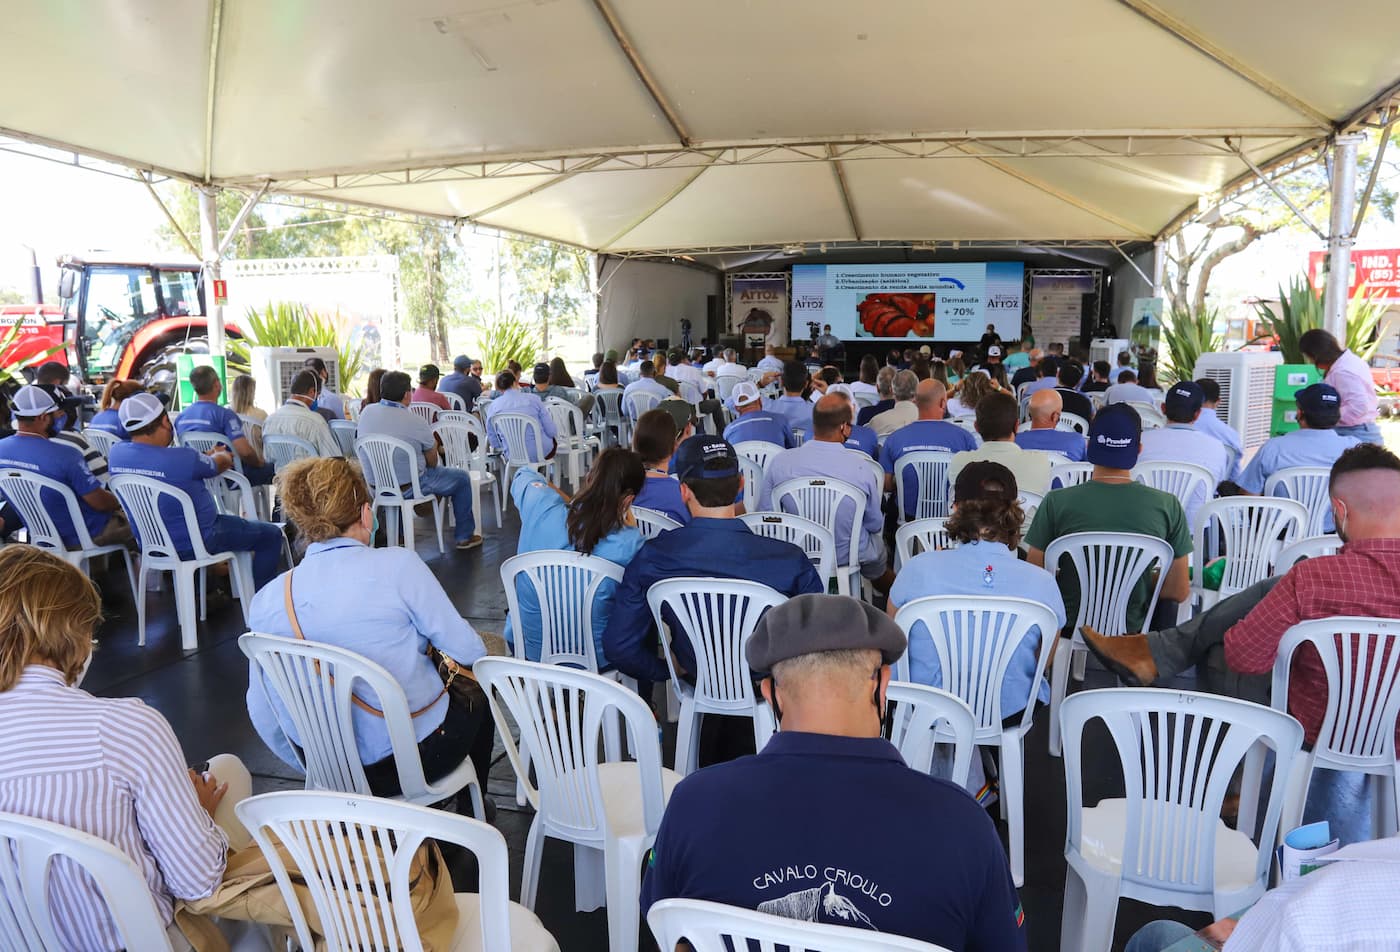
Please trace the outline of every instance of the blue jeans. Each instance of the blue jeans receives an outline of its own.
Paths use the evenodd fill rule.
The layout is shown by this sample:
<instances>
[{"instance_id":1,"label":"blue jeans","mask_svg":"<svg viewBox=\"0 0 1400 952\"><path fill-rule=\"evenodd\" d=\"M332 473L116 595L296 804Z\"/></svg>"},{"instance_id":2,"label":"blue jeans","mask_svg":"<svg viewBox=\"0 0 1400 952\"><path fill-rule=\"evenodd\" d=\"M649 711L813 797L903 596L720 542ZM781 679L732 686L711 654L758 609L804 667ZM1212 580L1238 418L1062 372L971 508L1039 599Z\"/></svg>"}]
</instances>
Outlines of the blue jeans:
<instances>
[{"instance_id":1,"label":"blue jeans","mask_svg":"<svg viewBox=\"0 0 1400 952\"><path fill-rule=\"evenodd\" d=\"M469 473L460 469L442 466L425 469L419 476L419 483L424 492L451 498L455 519L454 537L456 542L463 542L475 535L475 524L472 506L472 487Z\"/></svg>"},{"instance_id":2,"label":"blue jeans","mask_svg":"<svg viewBox=\"0 0 1400 952\"><path fill-rule=\"evenodd\" d=\"M1364 442L1379 444L1384 443L1378 423L1374 422L1348 426L1338 426L1334 429L1339 435L1350 436Z\"/></svg>"},{"instance_id":3,"label":"blue jeans","mask_svg":"<svg viewBox=\"0 0 1400 952\"><path fill-rule=\"evenodd\" d=\"M266 523L255 522L223 514L216 516L213 526L204 533L204 543L210 552L230 551L239 552L247 551L253 554L252 566L255 588L260 589L276 576L282 550L282 535L279 527Z\"/></svg>"},{"instance_id":4,"label":"blue jeans","mask_svg":"<svg viewBox=\"0 0 1400 952\"><path fill-rule=\"evenodd\" d=\"M1178 922L1166 920L1155 920L1142 927L1131 937L1125 947L1123 952L1162 952L1180 940L1194 934L1196 930Z\"/></svg>"}]
</instances>

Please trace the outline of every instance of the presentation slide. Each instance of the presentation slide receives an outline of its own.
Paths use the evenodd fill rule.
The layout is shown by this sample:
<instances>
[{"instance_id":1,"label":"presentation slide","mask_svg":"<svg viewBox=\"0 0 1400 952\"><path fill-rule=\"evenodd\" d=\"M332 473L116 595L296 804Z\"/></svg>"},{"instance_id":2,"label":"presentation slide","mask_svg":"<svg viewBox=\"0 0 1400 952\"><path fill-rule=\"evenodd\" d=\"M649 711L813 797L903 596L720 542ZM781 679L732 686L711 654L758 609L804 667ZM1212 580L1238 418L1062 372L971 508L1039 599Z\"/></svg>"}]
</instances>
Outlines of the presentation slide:
<instances>
[{"instance_id":1,"label":"presentation slide","mask_svg":"<svg viewBox=\"0 0 1400 952\"><path fill-rule=\"evenodd\" d=\"M1013 340L1021 337L1024 264L1017 262L879 265L794 265L792 271L792 334L802 337L808 321L831 325L833 335L846 340L898 340L973 341L979 339L990 322L1004 340Z\"/></svg>"}]
</instances>

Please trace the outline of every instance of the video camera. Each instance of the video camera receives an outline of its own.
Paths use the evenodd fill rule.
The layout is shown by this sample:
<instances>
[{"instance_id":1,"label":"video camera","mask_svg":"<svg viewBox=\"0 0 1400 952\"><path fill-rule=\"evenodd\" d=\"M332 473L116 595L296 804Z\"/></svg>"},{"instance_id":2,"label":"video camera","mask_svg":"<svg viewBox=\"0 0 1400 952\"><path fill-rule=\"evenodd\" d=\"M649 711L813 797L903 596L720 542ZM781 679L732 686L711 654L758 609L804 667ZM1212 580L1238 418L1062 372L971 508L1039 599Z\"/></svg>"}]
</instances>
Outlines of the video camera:
<instances>
[{"instance_id":1,"label":"video camera","mask_svg":"<svg viewBox=\"0 0 1400 952\"><path fill-rule=\"evenodd\" d=\"M822 326L818 321L808 321L807 324L812 344L815 345L821 332Z\"/></svg>"}]
</instances>

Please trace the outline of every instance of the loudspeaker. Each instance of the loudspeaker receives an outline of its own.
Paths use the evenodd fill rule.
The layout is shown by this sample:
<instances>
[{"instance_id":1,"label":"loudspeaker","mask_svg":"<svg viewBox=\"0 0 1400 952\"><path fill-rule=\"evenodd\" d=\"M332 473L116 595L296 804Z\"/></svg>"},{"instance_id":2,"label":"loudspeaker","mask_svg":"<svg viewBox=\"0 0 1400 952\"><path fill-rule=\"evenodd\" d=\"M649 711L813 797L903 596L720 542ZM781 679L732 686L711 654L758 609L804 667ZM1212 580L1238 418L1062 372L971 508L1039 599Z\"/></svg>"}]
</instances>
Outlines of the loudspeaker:
<instances>
[{"instance_id":1,"label":"loudspeaker","mask_svg":"<svg viewBox=\"0 0 1400 952\"><path fill-rule=\"evenodd\" d=\"M727 331L721 296L712 294L707 296L707 306L706 337L713 342L718 341Z\"/></svg>"}]
</instances>

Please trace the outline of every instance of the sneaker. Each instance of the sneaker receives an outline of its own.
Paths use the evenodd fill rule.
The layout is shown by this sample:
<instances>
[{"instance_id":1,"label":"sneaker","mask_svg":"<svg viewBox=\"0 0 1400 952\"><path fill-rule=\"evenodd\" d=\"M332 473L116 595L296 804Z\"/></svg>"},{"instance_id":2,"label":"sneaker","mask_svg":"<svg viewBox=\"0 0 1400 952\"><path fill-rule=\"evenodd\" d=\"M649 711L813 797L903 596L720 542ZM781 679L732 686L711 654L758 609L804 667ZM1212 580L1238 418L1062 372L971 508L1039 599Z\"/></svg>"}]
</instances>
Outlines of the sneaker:
<instances>
[{"instance_id":1,"label":"sneaker","mask_svg":"<svg viewBox=\"0 0 1400 952\"><path fill-rule=\"evenodd\" d=\"M467 550L481 546L484 538L479 534L476 534L467 539L457 542L455 546L457 550Z\"/></svg>"}]
</instances>

